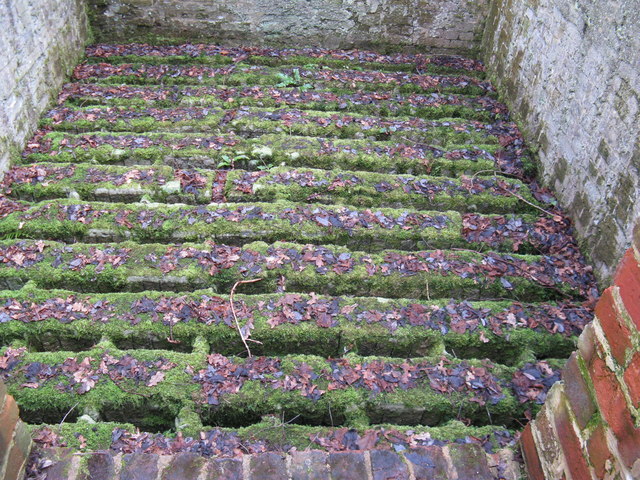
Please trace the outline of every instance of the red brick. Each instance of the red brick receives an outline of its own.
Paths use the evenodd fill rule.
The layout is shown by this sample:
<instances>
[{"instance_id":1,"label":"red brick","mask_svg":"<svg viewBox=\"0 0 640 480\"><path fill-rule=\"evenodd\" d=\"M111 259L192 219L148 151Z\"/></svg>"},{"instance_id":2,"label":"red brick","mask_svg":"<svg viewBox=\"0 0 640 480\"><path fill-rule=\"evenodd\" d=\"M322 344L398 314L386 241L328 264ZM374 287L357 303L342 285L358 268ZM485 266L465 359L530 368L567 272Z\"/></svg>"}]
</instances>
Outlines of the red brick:
<instances>
[{"instance_id":1,"label":"red brick","mask_svg":"<svg viewBox=\"0 0 640 480\"><path fill-rule=\"evenodd\" d=\"M578 354L574 352L565 366L562 372L562 379L564 382L564 390L575 416L580 429L584 429L596 410L593 400L585 379L583 376L578 363Z\"/></svg>"},{"instance_id":2,"label":"red brick","mask_svg":"<svg viewBox=\"0 0 640 480\"><path fill-rule=\"evenodd\" d=\"M630 331L623 323L622 318L615 304L614 298L612 294L612 288L608 288L603 293L595 308L595 313L601 325L611 349L612 355L620 365L625 365L625 354L627 349L631 348Z\"/></svg>"},{"instance_id":3,"label":"red brick","mask_svg":"<svg viewBox=\"0 0 640 480\"><path fill-rule=\"evenodd\" d=\"M629 249L623 258L614 278L614 284L620 288L620 294L624 304L625 308L635 323L636 327L640 329L640 266L634 256L633 249Z\"/></svg>"},{"instance_id":4,"label":"red brick","mask_svg":"<svg viewBox=\"0 0 640 480\"><path fill-rule=\"evenodd\" d=\"M522 451L525 461L529 480L545 480L545 476L541 465L531 428L531 424L527 424L521 436L520 443Z\"/></svg>"},{"instance_id":5,"label":"red brick","mask_svg":"<svg viewBox=\"0 0 640 480\"><path fill-rule=\"evenodd\" d=\"M626 466L630 467L636 459L640 458L640 430L636 429L620 385L615 375L598 355L594 355L590 369L599 407L605 420L609 425L618 441L618 449Z\"/></svg>"},{"instance_id":6,"label":"red brick","mask_svg":"<svg viewBox=\"0 0 640 480\"><path fill-rule=\"evenodd\" d=\"M636 408L640 406L640 353L636 353L633 357L630 364L627 368L624 374L624 378L625 382L628 387L632 402Z\"/></svg>"},{"instance_id":7,"label":"red brick","mask_svg":"<svg viewBox=\"0 0 640 480\"><path fill-rule=\"evenodd\" d=\"M587 442L587 448L590 460L595 470L597 478L604 478L606 461L612 457L612 455L609 449L606 438L606 429L600 424L592 433Z\"/></svg>"},{"instance_id":8,"label":"red brick","mask_svg":"<svg viewBox=\"0 0 640 480\"><path fill-rule=\"evenodd\" d=\"M9 451L15 427L17 423L19 416L18 408L12 396L6 395L4 406L0 414L0 452L3 452L0 456L0 462L1 462L5 452Z\"/></svg>"},{"instance_id":9,"label":"red brick","mask_svg":"<svg viewBox=\"0 0 640 480\"><path fill-rule=\"evenodd\" d=\"M556 429L564 455L566 459L566 466L572 479L590 479L590 473L587 461L582 450L580 441L576 434L568 409L565 402L561 402L554 413L554 421Z\"/></svg>"}]
</instances>

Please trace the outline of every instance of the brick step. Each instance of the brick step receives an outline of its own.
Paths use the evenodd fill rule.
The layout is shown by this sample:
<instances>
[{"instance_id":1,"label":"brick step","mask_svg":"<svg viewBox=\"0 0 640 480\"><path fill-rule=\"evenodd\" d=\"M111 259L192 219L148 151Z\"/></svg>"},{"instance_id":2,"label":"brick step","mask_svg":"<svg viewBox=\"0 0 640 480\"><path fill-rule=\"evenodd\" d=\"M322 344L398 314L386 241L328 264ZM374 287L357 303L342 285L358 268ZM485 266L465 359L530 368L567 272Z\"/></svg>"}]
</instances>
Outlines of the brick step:
<instances>
[{"instance_id":1,"label":"brick step","mask_svg":"<svg viewBox=\"0 0 640 480\"><path fill-rule=\"evenodd\" d=\"M221 191L228 202L266 202L282 200L328 204L346 204L361 207L375 207L410 208L428 210L453 210L463 212L504 213L539 213L533 205L543 207L533 196L527 185L518 180L498 176L490 177L483 176L465 177L459 179L423 176L390 175L366 172L332 171L298 168L279 167L262 172L251 172L239 170L230 170L224 179L224 188L219 187L223 177L219 177L213 185L213 191Z\"/></svg>"},{"instance_id":2,"label":"brick step","mask_svg":"<svg viewBox=\"0 0 640 480\"><path fill-rule=\"evenodd\" d=\"M271 67L239 63L221 66L149 64L139 63L130 64L82 63L75 68L72 76L73 80L116 85L124 84L135 85L216 85L220 84L232 86L257 85L284 87L296 87L307 90L316 88L339 92L363 91L396 91L400 93L445 93L494 96L496 92L490 83L471 76L426 75L414 73L301 67Z\"/></svg>"},{"instance_id":3,"label":"brick step","mask_svg":"<svg viewBox=\"0 0 640 480\"><path fill-rule=\"evenodd\" d=\"M539 208L546 209L551 207L537 200L526 184L518 180L502 177L477 176L458 179L430 176L391 175L366 172L332 171L284 167L277 167L265 171L188 169L175 169L166 165L141 166L134 168L110 165L39 163L31 165L14 166L4 175L4 192L14 198L32 202L75 196L87 201L132 202L143 200L154 202L197 204L230 202L235 203L284 201L375 208L409 208L419 210L457 211L463 212L540 214Z\"/></svg>"},{"instance_id":4,"label":"brick step","mask_svg":"<svg viewBox=\"0 0 640 480\"><path fill-rule=\"evenodd\" d=\"M45 472L49 480L75 479L75 472L87 472L95 480L125 479L128 471L146 479L193 480L201 478L265 479L270 478L300 480L311 478L327 480L331 478L392 478L399 480L438 478L473 478L477 480L520 480L521 467L513 453L514 434L508 430L466 427L457 421L435 428L415 427L413 432L402 426L389 426L358 429L319 428L288 424L274 418L267 418L260 423L243 429L215 429L204 432L199 440L186 436L168 438L162 435L134 431L130 425L107 423L92 425L83 422L34 427L36 439L42 439L29 472L34 477ZM77 436L87 441L82 448ZM81 456L71 454L77 448ZM118 438L111 442L112 433ZM68 447L54 447L62 443Z\"/></svg>"},{"instance_id":5,"label":"brick step","mask_svg":"<svg viewBox=\"0 0 640 480\"><path fill-rule=\"evenodd\" d=\"M368 92L340 93L318 90L302 91L298 89L263 86L177 86L173 87L93 84L83 83L65 83L58 99L60 105L81 107L101 105L130 107L135 106L162 108L203 106L208 108L269 107L278 108L293 107L304 110L317 111L343 111L388 117L403 116L414 118L434 119L455 117L488 122L508 120L509 115L506 106L493 98L450 94L402 94L390 92Z\"/></svg>"},{"instance_id":6,"label":"brick step","mask_svg":"<svg viewBox=\"0 0 640 480\"><path fill-rule=\"evenodd\" d=\"M21 340L37 351L77 350L88 349L105 337L122 349L163 349L187 351L202 337L209 344L212 352L233 355L244 350L235 320L259 343L251 343L251 351L257 355L280 355L304 353L337 358L347 351L365 355L383 355L406 358L450 352L460 358L487 358L508 366L531 354L539 359L566 356L575 348L575 339L592 317L591 309L567 302L523 304L509 301L472 302L448 300L423 301L349 297L331 297L301 294L234 295L234 318L229 295L216 295L211 289L185 294L153 292L80 295L70 291L36 289L28 286L18 291L0 291L0 343L7 345Z\"/></svg>"},{"instance_id":7,"label":"brick step","mask_svg":"<svg viewBox=\"0 0 640 480\"><path fill-rule=\"evenodd\" d=\"M459 360L448 357L401 359L381 357L361 357L351 354L338 360L306 355L240 358L202 352L186 353L158 350L118 350L111 344L104 342L85 352L28 352L23 348L4 348L1 375L20 406L23 418L30 423L55 423L75 405L68 417L69 422L85 413L104 421L131 423L142 429L165 430L175 425L175 418L186 409L193 418L197 411L202 424L233 427L248 425L259 421L263 415L283 415L299 423L317 425L358 425L392 423L406 425L438 425L453 419L465 419L474 425L517 425L527 410L535 414L552 384L559 379L561 362L552 360L510 367L479 360Z\"/></svg>"},{"instance_id":8,"label":"brick step","mask_svg":"<svg viewBox=\"0 0 640 480\"><path fill-rule=\"evenodd\" d=\"M0 243L0 259L5 266L0 271L0 286L5 289L18 289L31 280L40 288L67 288L84 292L163 290L183 291L211 287L222 293L229 292L236 281L261 278L260 282L244 286L247 293L272 293L286 290L296 292L314 292L331 295L379 296L397 298L448 298L455 297L472 299L515 298L525 301L542 301L566 297L588 297L594 284L591 270L571 257L504 254L457 250L437 250L410 252L387 250L371 254L349 250L344 247L255 242L239 247L211 243L178 245L122 243L113 246L108 244L69 244L38 240L5 240Z\"/></svg>"},{"instance_id":9,"label":"brick step","mask_svg":"<svg viewBox=\"0 0 640 480\"><path fill-rule=\"evenodd\" d=\"M390 173L407 173L455 176L500 170L495 158L506 154L498 144L450 145L443 149L405 139L402 143L391 141L373 141L358 139L340 139L272 134L246 139L232 133L227 135L170 133L113 133L95 132L84 134L75 134L63 132L46 133L39 141L29 144L20 163L48 162L135 165L161 164L182 168L220 168L234 166L238 168L265 169L278 165L332 169L337 168ZM531 162L523 156L520 161Z\"/></svg>"},{"instance_id":10,"label":"brick step","mask_svg":"<svg viewBox=\"0 0 640 480\"><path fill-rule=\"evenodd\" d=\"M147 480L197 480L203 478L250 480L280 479L285 480L321 479L392 478L399 480L440 478L445 479L453 478L481 480L518 480L522 478L522 465L511 450L505 449L493 454L487 454L477 445L453 444L445 447L417 447L401 452L379 449L330 453L313 450L296 451L290 454L272 453L245 454L238 458L218 458L204 459L196 454L186 452L177 454L138 453L120 455L107 451L97 451L74 455L70 449L38 449L29 468L33 475L46 474L47 480L75 480L87 478L85 472L89 472L90 478L98 480L115 480L125 478L143 478Z\"/></svg>"},{"instance_id":11,"label":"brick step","mask_svg":"<svg viewBox=\"0 0 640 480\"><path fill-rule=\"evenodd\" d=\"M567 236L565 223L544 217L525 214L498 216L463 214L453 211L443 212L400 209L371 209L280 201L276 203L225 203L194 206L168 204L85 202L80 200L58 199L34 204L6 200L0 203L3 217L0 223L0 237L31 238L88 243L134 241L141 243L158 242L198 242L211 241L241 246L245 243L259 240L267 242L290 241L348 246L352 250L372 252L390 248L409 250L432 248L448 249L453 248L480 249L490 247L494 250L524 253L553 253L560 236Z\"/></svg>"},{"instance_id":12,"label":"brick step","mask_svg":"<svg viewBox=\"0 0 640 480\"><path fill-rule=\"evenodd\" d=\"M235 132L245 136L258 136L270 134L286 133L290 135L354 139L366 137L378 141L390 141L427 144L436 147L457 146L467 144L497 144L502 142L503 147L516 142L523 143L515 122L498 122L490 124L477 121L467 121L455 118L434 120L414 119L399 117L393 118L336 112L321 112L288 108L281 109L250 107L241 107L237 109L227 109L195 106L189 107L160 108L135 106L127 107L93 106L89 107L60 107L50 110L41 122L43 126L50 126L56 131L85 132L103 131L144 133L153 131L174 132L196 132L203 136L212 131L219 131L225 133Z\"/></svg>"},{"instance_id":13,"label":"brick step","mask_svg":"<svg viewBox=\"0 0 640 480\"><path fill-rule=\"evenodd\" d=\"M368 70L399 71L442 74L463 74L484 78L484 66L480 61L444 55L404 54L382 54L375 52L357 50L329 50L316 48L294 49L277 49L261 47L222 47L215 45L144 45L138 44L120 45L97 44L86 48L86 60L90 63L106 62L115 64L134 63L181 65L199 64L204 65L226 65L239 62L267 66L296 65L300 66L313 65L332 68L347 68L355 66Z\"/></svg>"}]
</instances>

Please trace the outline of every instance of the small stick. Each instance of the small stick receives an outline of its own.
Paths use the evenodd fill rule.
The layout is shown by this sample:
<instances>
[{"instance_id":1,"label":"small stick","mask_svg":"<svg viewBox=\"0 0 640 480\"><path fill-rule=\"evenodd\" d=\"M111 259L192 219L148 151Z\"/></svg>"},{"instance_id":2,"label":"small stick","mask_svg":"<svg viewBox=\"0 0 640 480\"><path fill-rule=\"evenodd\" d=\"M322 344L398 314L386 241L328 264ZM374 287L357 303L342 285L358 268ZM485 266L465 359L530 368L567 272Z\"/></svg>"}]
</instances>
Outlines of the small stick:
<instances>
[{"instance_id":1,"label":"small stick","mask_svg":"<svg viewBox=\"0 0 640 480\"><path fill-rule=\"evenodd\" d=\"M78 406L79 402L77 402L72 406L64 416L61 421L58 427L58 431L59 433L62 426L66 419L73 410Z\"/></svg>"},{"instance_id":2,"label":"small stick","mask_svg":"<svg viewBox=\"0 0 640 480\"><path fill-rule=\"evenodd\" d=\"M247 352L250 359L252 355L249 347L247 342L242 333L238 318L235 309L233 299L236 289L239 285L244 284L254 283L262 280L263 279L259 278L254 279L237 281L233 286L230 293L230 304L236 327L239 334Z\"/></svg>"}]
</instances>

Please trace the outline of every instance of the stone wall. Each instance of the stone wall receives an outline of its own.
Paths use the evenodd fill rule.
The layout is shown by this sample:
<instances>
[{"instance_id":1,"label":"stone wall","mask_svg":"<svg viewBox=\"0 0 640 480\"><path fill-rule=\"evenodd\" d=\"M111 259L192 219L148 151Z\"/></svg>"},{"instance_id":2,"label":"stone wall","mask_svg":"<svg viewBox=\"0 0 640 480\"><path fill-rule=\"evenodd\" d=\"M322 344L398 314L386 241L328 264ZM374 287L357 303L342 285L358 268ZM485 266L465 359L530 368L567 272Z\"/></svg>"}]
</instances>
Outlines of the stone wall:
<instances>
[{"instance_id":1,"label":"stone wall","mask_svg":"<svg viewBox=\"0 0 640 480\"><path fill-rule=\"evenodd\" d=\"M81 57L88 34L88 25L83 0L22 0L18 1L0 0L0 124L0 172L5 170L12 154L22 151L25 141L37 124L40 114L57 94L64 79Z\"/></svg>"},{"instance_id":2,"label":"stone wall","mask_svg":"<svg viewBox=\"0 0 640 480\"><path fill-rule=\"evenodd\" d=\"M634 234L634 246L627 251L615 276L613 286L605 290L596 307L596 319L586 327L579 340L579 350L572 355L563 372L563 382L555 384L550 391L546 403L534 422L527 426L522 437L522 445L530 480L640 478L640 224Z\"/></svg>"},{"instance_id":3,"label":"stone wall","mask_svg":"<svg viewBox=\"0 0 640 480\"><path fill-rule=\"evenodd\" d=\"M468 52L478 48L490 0L229 0L225 1L213 0L89 0L93 24L100 41L125 41L151 39L161 36L193 40L202 39L229 44L292 46L322 46L330 48L373 47L383 50L387 47L415 46L441 52Z\"/></svg>"},{"instance_id":4,"label":"stone wall","mask_svg":"<svg viewBox=\"0 0 640 480\"><path fill-rule=\"evenodd\" d=\"M494 83L518 118L530 143L538 149L544 181L554 189L574 220L586 252L590 254L601 279L606 282L617 262L630 243L632 222L640 215L640 0L587 0L579 2L565 0L493 0L483 42L487 66Z\"/></svg>"}]
</instances>

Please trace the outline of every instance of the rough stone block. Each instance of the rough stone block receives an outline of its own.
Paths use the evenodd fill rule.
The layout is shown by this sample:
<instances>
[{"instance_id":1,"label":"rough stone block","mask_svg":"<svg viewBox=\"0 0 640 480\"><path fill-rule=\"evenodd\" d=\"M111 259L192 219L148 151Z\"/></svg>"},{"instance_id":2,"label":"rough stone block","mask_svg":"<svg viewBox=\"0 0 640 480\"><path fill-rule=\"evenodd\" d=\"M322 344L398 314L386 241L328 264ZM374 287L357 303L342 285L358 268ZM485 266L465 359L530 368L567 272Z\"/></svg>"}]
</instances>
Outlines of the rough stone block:
<instances>
[{"instance_id":1,"label":"rough stone block","mask_svg":"<svg viewBox=\"0 0 640 480\"><path fill-rule=\"evenodd\" d=\"M262 454L252 455L250 462L250 473L249 478L252 480L280 480L284 478L288 478L286 464L286 458L282 455L274 453L264 453Z\"/></svg>"},{"instance_id":2,"label":"rough stone block","mask_svg":"<svg viewBox=\"0 0 640 480\"><path fill-rule=\"evenodd\" d=\"M367 478L368 475L363 452L338 452L329 454L329 462L331 478L333 480L349 480L359 478Z\"/></svg>"},{"instance_id":3,"label":"rough stone block","mask_svg":"<svg viewBox=\"0 0 640 480\"><path fill-rule=\"evenodd\" d=\"M113 457L109 451L96 451L92 455L87 457L86 462L86 470L80 473L78 478L82 480L112 480L115 476L115 463Z\"/></svg>"},{"instance_id":4,"label":"rough stone block","mask_svg":"<svg viewBox=\"0 0 640 480\"><path fill-rule=\"evenodd\" d=\"M486 454L482 448L476 444L453 444L449 446L449 450L454 469L456 470L458 480L495 480L488 464Z\"/></svg>"},{"instance_id":5,"label":"rough stone block","mask_svg":"<svg viewBox=\"0 0 640 480\"><path fill-rule=\"evenodd\" d=\"M618 309L613 294L613 287L605 290L597 304L595 310L595 314L601 325L611 349L612 355L620 365L625 365L625 358L626 350L631 348L630 332L624 322Z\"/></svg>"},{"instance_id":6,"label":"rough stone block","mask_svg":"<svg viewBox=\"0 0 640 480\"><path fill-rule=\"evenodd\" d=\"M292 480L329 480L330 476L327 462L328 460L328 453L321 451L306 451L304 452L294 452L291 456L291 474Z\"/></svg>"},{"instance_id":7,"label":"rough stone block","mask_svg":"<svg viewBox=\"0 0 640 480\"><path fill-rule=\"evenodd\" d=\"M218 458L216 459L210 459L208 467L207 480L243 480L243 465L241 459L230 459Z\"/></svg>"},{"instance_id":8,"label":"rough stone block","mask_svg":"<svg viewBox=\"0 0 640 480\"><path fill-rule=\"evenodd\" d=\"M620 294L625 308L629 314L637 328L640 329L640 265L633 252L633 249L629 249L624 256L619 266L613 282L619 287Z\"/></svg>"},{"instance_id":9,"label":"rough stone block","mask_svg":"<svg viewBox=\"0 0 640 480\"><path fill-rule=\"evenodd\" d=\"M579 427L584 430L589 420L596 411L596 407L593 400L587 384L586 380L583 376L578 363L578 354L574 351L562 372L562 379L564 382L564 390Z\"/></svg>"},{"instance_id":10,"label":"rough stone block","mask_svg":"<svg viewBox=\"0 0 640 480\"><path fill-rule=\"evenodd\" d=\"M161 478L163 480L197 480L199 477L206 462L204 458L198 454L185 452L187 453L179 453L174 455L169 464L162 473Z\"/></svg>"},{"instance_id":11,"label":"rough stone block","mask_svg":"<svg viewBox=\"0 0 640 480\"><path fill-rule=\"evenodd\" d=\"M55 448L42 451L42 458L50 460L53 462L49 467L45 469L47 480L70 480L74 477L70 476L74 469L74 462L76 465L79 461L79 458L73 456L73 450L66 448Z\"/></svg>"},{"instance_id":12,"label":"rough stone block","mask_svg":"<svg viewBox=\"0 0 640 480\"><path fill-rule=\"evenodd\" d=\"M120 475L120 480L144 480L155 479L158 474L158 455L154 454L127 454L123 456L123 466Z\"/></svg>"},{"instance_id":13,"label":"rough stone block","mask_svg":"<svg viewBox=\"0 0 640 480\"><path fill-rule=\"evenodd\" d=\"M372 450L370 454L373 476L373 480L409 480L409 472L407 466L399 455L391 451L385 450Z\"/></svg>"},{"instance_id":14,"label":"rough stone block","mask_svg":"<svg viewBox=\"0 0 640 480\"><path fill-rule=\"evenodd\" d=\"M448 463L443 454L442 447L432 446L430 447L422 447L409 450L405 455L406 460L411 463L416 480L445 480L449 479Z\"/></svg>"}]
</instances>

